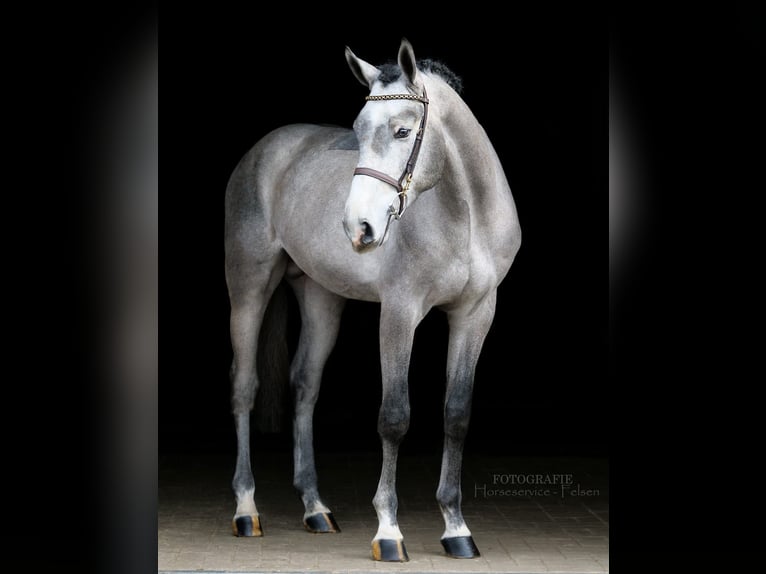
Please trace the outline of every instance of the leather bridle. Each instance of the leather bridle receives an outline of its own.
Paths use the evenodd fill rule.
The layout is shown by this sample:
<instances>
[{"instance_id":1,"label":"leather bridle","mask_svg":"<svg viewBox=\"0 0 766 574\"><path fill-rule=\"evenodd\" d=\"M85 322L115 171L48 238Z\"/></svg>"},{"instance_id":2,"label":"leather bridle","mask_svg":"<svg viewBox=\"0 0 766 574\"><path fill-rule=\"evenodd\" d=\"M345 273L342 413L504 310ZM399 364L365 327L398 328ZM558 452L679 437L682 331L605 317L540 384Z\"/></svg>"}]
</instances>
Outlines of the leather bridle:
<instances>
[{"instance_id":1,"label":"leather bridle","mask_svg":"<svg viewBox=\"0 0 766 574\"><path fill-rule=\"evenodd\" d=\"M372 168L358 167L354 170L354 175L363 175L375 178L388 184L396 189L399 202L398 209L393 207L393 201L389 209L389 223L391 218L399 219L405 211L407 204L407 194L420 150L427 121L429 101L424 86L422 96L411 94L397 94L369 95L364 98L368 101L383 101L404 99L420 101L424 106L424 112L418 129L413 147L406 164L404 170L398 180L384 173Z\"/></svg>"}]
</instances>

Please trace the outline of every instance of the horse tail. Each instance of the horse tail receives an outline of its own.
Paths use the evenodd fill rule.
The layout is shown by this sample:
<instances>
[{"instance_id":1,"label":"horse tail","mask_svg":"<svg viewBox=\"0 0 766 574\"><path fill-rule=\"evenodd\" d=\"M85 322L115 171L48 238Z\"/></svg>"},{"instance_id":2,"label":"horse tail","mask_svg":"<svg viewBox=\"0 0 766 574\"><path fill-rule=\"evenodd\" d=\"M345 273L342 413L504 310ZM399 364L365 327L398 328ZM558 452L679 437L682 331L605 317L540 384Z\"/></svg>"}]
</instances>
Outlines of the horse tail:
<instances>
[{"instance_id":1,"label":"horse tail","mask_svg":"<svg viewBox=\"0 0 766 574\"><path fill-rule=\"evenodd\" d=\"M273 294L265 312L260 332L256 360L257 375L260 383L254 407L256 427L261 433L277 433L282 431L288 398L289 369L287 335L287 315L288 301L285 283L280 283Z\"/></svg>"}]
</instances>

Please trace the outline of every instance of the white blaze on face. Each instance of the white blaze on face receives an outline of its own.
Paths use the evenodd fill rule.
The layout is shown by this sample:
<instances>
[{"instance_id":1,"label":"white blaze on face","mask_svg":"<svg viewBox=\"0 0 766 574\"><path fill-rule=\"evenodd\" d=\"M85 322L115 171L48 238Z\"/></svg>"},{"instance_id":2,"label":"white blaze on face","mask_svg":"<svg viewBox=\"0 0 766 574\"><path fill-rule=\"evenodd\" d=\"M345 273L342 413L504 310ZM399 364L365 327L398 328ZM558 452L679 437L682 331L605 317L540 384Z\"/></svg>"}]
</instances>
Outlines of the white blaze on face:
<instances>
[{"instance_id":1,"label":"white blaze on face","mask_svg":"<svg viewBox=\"0 0 766 574\"><path fill-rule=\"evenodd\" d=\"M360 251L374 247L382 244L388 224L390 206L398 201L396 190L390 185L369 176L355 175L346 204L344 222L347 234L355 250Z\"/></svg>"},{"instance_id":2,"label":"white blaze on face","mask_svg":"<svg viewBox=\"0 0 766 574\"><path fill-rule=\"evenodd\" d=\"M360 114L355 125L360 142L360 154L358 166L374 169L396 180L401 176L412 148L419 118L413 111L412 102L407 100L373 101L367 103ZM354 175L344 211L344 228L356 251L364 251L379 246L385 241L391 210L399 207L398 191L392 185L368 175ZM406 89L399 85L391 85L381 93L403 93ZM400 128L410 129L409 137L397 139L392 136Z\"/></svg>"}]
</instances>

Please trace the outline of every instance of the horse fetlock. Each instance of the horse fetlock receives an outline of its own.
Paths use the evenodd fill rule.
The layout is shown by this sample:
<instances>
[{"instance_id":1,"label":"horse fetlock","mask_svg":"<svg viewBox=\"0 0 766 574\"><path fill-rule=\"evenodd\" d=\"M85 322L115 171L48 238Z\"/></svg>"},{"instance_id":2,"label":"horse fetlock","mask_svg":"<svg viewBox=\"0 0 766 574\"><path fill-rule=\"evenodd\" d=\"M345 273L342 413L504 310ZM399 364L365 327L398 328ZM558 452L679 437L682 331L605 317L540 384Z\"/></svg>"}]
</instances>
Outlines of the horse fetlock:
<instances>
[{"instance_id":1,"label":"horse fetlock","mask_svg":"<svg viewBox=\"0 0 766 574\"><path fill-rule=\"evenodd\" d=\"M395 517L398 509L398 502L395 494L385 491L378 490L372 501L374 507L378 515L379 522L382 524L392 524L396 521L391 517Z\"/></svg>"},{"instance_id":2,"label":"horse fetlock","mask_svg":"<svg viewBox=\"0 0 766 574\"><path fill-rule=\"evenodd\" d=\"M252 473L246 470L236 472L232 481L232 487L237 501L238 507L242 504L246 504L254 500L254 492L255 488L254 479Z\"/></svg>"},{"instance_id":3,"label":"horse fetlock","mask_svg":"<svg viewBox=\"0 0 766 574\"><path fill-rule=\"evenodd\" d=\"M379 527L373 540L402 540L403 536L399 527L396 521L392 516L385 512L379 512Z\"/></svg>"},{"instance_id":4,"label":"horse fetlock","mask_svg":"<svg viewBox=\"0 0 766 574\"><path fill-rule=\"evenodd\" d=\"M310 466L305 466L295 471L293 481L293 485L301 494L304 498L304 502L308 499L318 498L317 487L317 475L312 463Z\"/></svg>"},{"instance_id":5,"label":"horse fetlock","mask_svg":"<svg viewBox=\"0 0 766 574\"><path fill-rule=\"evenodd\" d=\"M258 514L254 499L254 487L244 487L244 489L240 483L238 485L235 477L234 489L237 502L236 512L235 516L240 515ZM252 476L248 481L252 484Z\"/></svg>"},{"instance_id":6,"label":"horse fetlock","mask_svg":"<svg viewBox=\"0 0 766 574\"><path fill-rule=\"evenodd\" d=\"M442 486L437 490L436 499L443 513L447 512L453 509L459 509L461 502L461 493L459 488L450 484L449 486Z\"/></svg>"},{"instance_id":7,"label":"horse fetlock","mask_svg":"<svg viewBox=\"0 0 766 574\"><path fill-rule=\"evenodd\" d=\"M305 511L304 517L321 513L331 513L330 509L320 500L318 494L314 493L309 496L304 495L302 498L304 503Z\"/></svg>"},{"instance_id":8,"label":"horse fetlock","mask_svg":"<svg viewBox=\"0 0 766 574\"><path fill-rule=\"evenodd\" d=\"M445 525L445 529L441 538L443 539L459 537L471 536L471 531L467 526L463 517L461 509L458 507L448 508L442 507L441 509Z\"/></svg>"}]
</instances>

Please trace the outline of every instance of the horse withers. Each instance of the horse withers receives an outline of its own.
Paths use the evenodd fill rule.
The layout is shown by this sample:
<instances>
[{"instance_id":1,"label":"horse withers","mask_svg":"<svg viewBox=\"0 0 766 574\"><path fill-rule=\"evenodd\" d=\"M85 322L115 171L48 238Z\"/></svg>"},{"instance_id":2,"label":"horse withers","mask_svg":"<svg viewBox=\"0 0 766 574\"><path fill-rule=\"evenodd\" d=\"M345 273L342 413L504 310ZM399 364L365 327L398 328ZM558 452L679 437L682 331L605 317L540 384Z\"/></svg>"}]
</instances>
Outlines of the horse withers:
<instances>
[{"instance_id":1,"label":"horse withers","mask_svg":"<svg viewBox=\"0 0 766 574\"><path fill-rule=\"evenodd\" d=\"M304 524L310 532L338 532L337 522L319 494L313 452L313 414L324 366L336 340L346 299L380 302L380 343L382 398L377 425L384 454L380 478L373 502L380 523L371 545L374 560L405 561L408 557L397 520L396 467L398 448L409 427L408 371L415 328L433 307L447 313L449 328L446 392L444 398L444 443L441 474L436 496L446 526L440 542L449 556L466 559L480 555L461 511L462 450L469 423L475 367L495 312L497 288L509 270L520 245L521 233L514 201L500 161L486 133L459 94L460 81L443 63L416 60L410 43L402 39L397 63L376 67L346 50L346 59L355 77L370 91L352 130L314 125L288 125L267 134L243 157L230 179L226 194L226 276L231 306L232 402L239 447L233 485L237 505L232 527L237 536L262 536L250 460L250 415L257 392L280 381L267 370L275 361L262 359L262 349L280 342L271 329L281 320L271 296L283 281L294 290L301 316L299 343L288 373L293 394L294 484L305 506Z\"/></svg>"}]
</instances>

